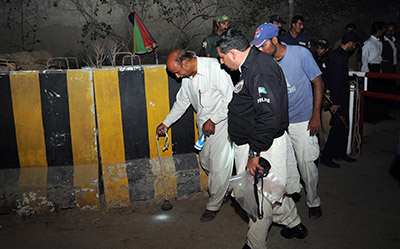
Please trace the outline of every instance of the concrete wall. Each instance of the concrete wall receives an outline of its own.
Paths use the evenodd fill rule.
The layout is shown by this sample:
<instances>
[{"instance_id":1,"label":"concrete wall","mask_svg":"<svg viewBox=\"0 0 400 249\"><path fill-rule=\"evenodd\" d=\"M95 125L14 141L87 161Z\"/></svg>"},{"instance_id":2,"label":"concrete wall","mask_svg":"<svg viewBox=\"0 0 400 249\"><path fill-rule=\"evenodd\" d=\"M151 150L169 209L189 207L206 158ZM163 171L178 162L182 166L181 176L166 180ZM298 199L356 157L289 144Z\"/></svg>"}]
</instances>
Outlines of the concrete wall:
<instances>
[{"instance_id":1,"label":"concrete wall","mask_svg":"<svg viewBox=\"0 0 400 249\"><path fill-rule=\"evenodd\" d=\"M80 60L86 57L87 49L77 41L82 41L82 27L86 20L82 14L72 2L72 0L55 1L45 0L31 0L31 6L38 4L37 12L25 9L25 20L29 20L30 25L37 24L37 38L41 41L35 45L34 50L45 50L50 52L55 56L75 56ZM390 3L396 2L391 0L386 5L382 3L382 8L370 9L365 8L350 15L349 12L330 13L332 19L317 18L313 15L316 10L308 8L307 1L300 2L295 1L294 14L299 14L304 16L306 20L306 28L305 32L314 42L321 37L329 39L333 45L342 35L345 24L352 22L357 24L362 38L369 38L370 24L375 21L380 20L387 22L399 22L399 11L391 11ZM160 56L160 62L164 64L167 54L171 49L180 48L179 42L182 37L182 32L162 18L159 7L151 0L136 1L135 9L159 45L158 51ZM110 0L108 5L100 5L98 14L95 19L111 24L114 32L128 41L127 45L131 50L132 44L128 42L132 35L132 24L128 21L129 9L129 0ZM12 45L21 44L21 26L16 23L20 21L17 17L16 22L10 24L11 29L6 28L7 18L7 12L4 8L10 5L0 6L0 53L14 53L22 49ZM224 13L229 15L233 20L232 26L244 29L240 22L235 22L242 14L235 13L237 8L247 14L243 1L235 0L202 0L200 6L212 5L204 12L212 16ZM204 20L200 18L185 27L185 32L194 37L190 42L189 48L199 53L202 39L211 32L212 20ZM288 30L290 26L290 19L288 5L288 1L281 1L275 5L270 5L268 13L260 17L258 24L268 21L269 16L274 13L279 13L288 23L284 28ZM94 7L97 1L93 0L73 0L82 3L88 13L93 13ZM254 31L257 26L243 30L249 39L253 38ZM150 55L143 55L144 63L154 63L154 57ZM191 16L190 14L187 19L178 18L180 25L185 24ZM106 14L112 6L112 15ZM170 1L161 1L166 5ZM365 6L377 6L369 3ZM90 40L86 38L86 46ZM57 2L57 8L52 5ZM30 29L25 26L25 32ZM47 18L38 18L38 16Z\"/></svg>"},{"instance_id":2,"label":"concrete wall","mask_svg":"<svg viewBox=\"0 0 400 249\"><path fill-rule=\"evenodd\" d=\"M82 14L71 1L41 1L35 0L32 2L39 3L39 7L38 11L33 13L25 8L25 18L30 18L32 24L37 24L37 39L41 41L35 44L34 50L47 50L55 56L72 56L76 57L80 60L86 57L87 49L84 47L90 43L90 36L85 39L81 38L82 28L86 20ZM177 48L182 35L178 29L166 21L162 19L159 13L160 9L150 0L146 1L140 1L135 10L141 18L152 35L159 45L158 51L163 60L171 49ZM109 5L100 5L98 15L94 16L99 22L103 21L111 25L114 32L126 40L128 48L132 49L132 24L128 21L128 16L130 12L129 5L129 1L121 1L129 6L120 5L117 0L111 0ZM7 18L6 11L2 10L4 14L0 16L0 37L0 53L14 53L22 49L14 45L21 45L21 26L16 23L11 23L11 29L6 28ZM191 45L191 49L200 50L201 42L204 37L211 33L212 24L212 20L203 20L199 18L184 29L190 35L199 34L193 38ZM83 3L87 12L93 13L96 0L90 1L76 1ZM154 58L149 55L148 61L154 64ZM52 2L58 2L57 7L53 7ZM112 6L112 11L110 15L106 14ZM83 45L78 42L83 40L87 43ZM25 24L25 33L29 28ZM214 10L210 9L210 14L213 14ZM205 6L208 1L203 1ZM210 0L211 3L216 1ZM37 17L45 17L45 19Z\"/></svg>"},{"instance_id":3,"label":"concrete wall","mask_svg":"<svg viewBox=\"0 0 400 249\"><path fill-rule=\"evenodd\" d=\"M165 66L154 66L100 69L43 71L0 72L0 99L2 107L0 113L0 212L16 211L25 214L38 213L58 208L99 208L102 203L107 208L127 207L132 201L163 198L164 196L155 132L156 126L163 121L174 101L180 85L174 78L168 77ZM181 119L169 130L170 144L169 149L161 153L166 193L171 198L205 190L207 182L206 176L199 166L197 156L194 152L193 146L197 136L193 112L190 108ZM160 148L164 143L164 138L159 139Z\"/></svg>"}]
</instances>

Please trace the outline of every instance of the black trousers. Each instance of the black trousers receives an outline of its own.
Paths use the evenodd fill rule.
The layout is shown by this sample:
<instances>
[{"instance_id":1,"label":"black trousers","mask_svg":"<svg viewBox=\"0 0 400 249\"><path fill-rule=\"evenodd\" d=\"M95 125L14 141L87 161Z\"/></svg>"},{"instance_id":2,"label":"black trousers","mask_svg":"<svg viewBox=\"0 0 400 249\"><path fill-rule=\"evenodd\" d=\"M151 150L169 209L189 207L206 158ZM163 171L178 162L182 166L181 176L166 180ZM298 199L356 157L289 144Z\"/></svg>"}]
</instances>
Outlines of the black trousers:
<instances>
[{"instance_id":1,"label":"black trousers","mask_svg":"<svg viewBox=\"0 0 400 249\"><path fill-rule=\"evenodd\" d=\"M346 156L347 143L348 139L348 130L341 119L336 115L332 115L331 122L331 127L328 138L326 145L325 143L325 148L322 154L322 160L330 160L334 159L343 158ZM344 122L348 123L348 112L345 108L349 109L345 105L344 108L340 108L341 113L346 119Z\"/></svg>"}]
</instances>

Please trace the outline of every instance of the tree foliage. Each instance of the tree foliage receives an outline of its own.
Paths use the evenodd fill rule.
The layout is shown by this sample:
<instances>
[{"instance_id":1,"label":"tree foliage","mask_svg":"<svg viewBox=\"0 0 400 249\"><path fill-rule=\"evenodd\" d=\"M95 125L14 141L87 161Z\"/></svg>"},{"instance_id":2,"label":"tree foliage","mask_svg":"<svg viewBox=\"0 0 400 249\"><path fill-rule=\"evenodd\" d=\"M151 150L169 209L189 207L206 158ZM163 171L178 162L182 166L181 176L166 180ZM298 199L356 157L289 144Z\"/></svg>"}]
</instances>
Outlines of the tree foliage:
<instances>
[{"instance_id":1,"label":"tree foliage","mask_svg":"<svg viewBox=\"0 0 400 249\"><path fill-rule=\"evenodd\" d=\"M206 0L153 0L153 3L157 5L159 14L162 20L170 24L176 28L178 32L176 42L179 47L187 47L193 39L200 34L195 30L199 31L198 26L203 24L207 20L215 16L218 1Z\"/></svg>"},{"instance_id":2,"label":"tree foliage","mask_svg":"<svg viewBox=\"0 0 400 249\"><path fill-rule=\"evenodd\" d=\"M369 25L375 21L388 21L383 17L384 13L393 13L393 10L398 10L400 7L400 1L396 0L383 0L385 1L367 0L362 1L354 0L296 0L296 13L303 15L306 19L306 25L307 33L316 36L320 34L322 29L328 29L332 31L332 27L336 25L339 22L345 21L347 23L351 22L356 24L360 32L364 34L369 34ZM399 16L397 13L397 20L390 20L393 22L399 22ZM388 17L394 15L385 15Z\"/></svg>"},{"instance_id":3,"label":"tree foliage","mask_svg":"<svg viewBox=\"0 0 400 249\"><path fill-rule=\"evenodd\" d=\"M49 0L48 1L34 0L0 0L0 4L2 7L1 16L6 19L6 22L1 25L8 30L10 39L6 42L20 50L26 51L30 51L34 50L35 45L41 42L37 37L37 32L40 27L42 21L47 19L46 7L54 7L54 2Z\"/></svg>"},{"instance_id":4,"label":"tree foliage","mask_svg":"<svg viewBox=\"0 0 400 249\"><path fill-rule=\"evenodd\" d=\"M245 31L253 27L261 24L268 21L269 16L273 13L270 12L279 4L280 0L240 0L236 1L227 1L226 3L232 11L232 15L234 19L236 26Z\"/></svg>"},{"instance_id":5,"label":"tree foliage","mask_svg":"<svg viewBox=\"0 0 400 249\"><path fill-rule=\"evenodd\" d=\"M114 32L111 25L105 21L106 19L104 16L100 17L100 11L103 10L102 15L105 11L105 15L110 16L112 15L113 8L110 0L97 0L93 1L79 0L70 0L74 5L76 9L85 20L85 22L82 27L82 36L85 40L87 38L91 40L101 39L105 39L107 37L113 37L111 38L121 41L125 39L115 32Z\"/></svg>"}]
</instances>

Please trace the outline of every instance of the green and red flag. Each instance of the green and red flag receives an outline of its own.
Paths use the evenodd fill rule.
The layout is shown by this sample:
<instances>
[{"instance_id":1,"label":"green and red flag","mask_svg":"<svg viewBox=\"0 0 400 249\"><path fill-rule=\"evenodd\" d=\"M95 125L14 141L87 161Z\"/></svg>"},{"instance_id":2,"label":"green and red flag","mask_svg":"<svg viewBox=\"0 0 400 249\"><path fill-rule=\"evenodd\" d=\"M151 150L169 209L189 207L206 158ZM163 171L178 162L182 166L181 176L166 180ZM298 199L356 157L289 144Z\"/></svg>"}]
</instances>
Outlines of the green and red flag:
<instances>
[{"instance_id":1,"label":"green and red flag","mask_svg":"<svg viewBox=\"0 0 400 249\"><path fill-rule=\"evenodd\" d=\"M133 25L133 52L136 53L145 53L152 52L158 45L140 18L132 8L131 7L131 12L129 16L129 20Z\"/></svg>"}]
</instances>

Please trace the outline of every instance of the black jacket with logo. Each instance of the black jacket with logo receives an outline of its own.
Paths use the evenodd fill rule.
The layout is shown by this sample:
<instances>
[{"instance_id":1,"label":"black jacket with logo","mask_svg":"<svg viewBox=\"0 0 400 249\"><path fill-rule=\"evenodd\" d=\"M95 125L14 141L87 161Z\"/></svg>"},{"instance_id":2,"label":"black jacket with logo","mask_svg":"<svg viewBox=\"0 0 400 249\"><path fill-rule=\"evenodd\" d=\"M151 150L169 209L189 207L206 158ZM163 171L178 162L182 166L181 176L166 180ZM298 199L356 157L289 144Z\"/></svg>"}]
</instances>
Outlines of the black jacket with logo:
<instances>
[{"instance_id":1,"label":"black jacket with logo","mask_svg":"<svg viewBox=\"0 0 400 249\"><path fill-rule=\"evenodd\" d=\"M229 105L228 124L228 130L231 138L236 144L240 145L248 143L253 151L258 152L268 150L272 143L274 138L278 138L282 135L289 125L288 112L288 98L286 81L283 72L272 56L260 51L253 46L241 67L242 73L242 79L235 87L232 100Z\"/></svg>"}]
</instances>

